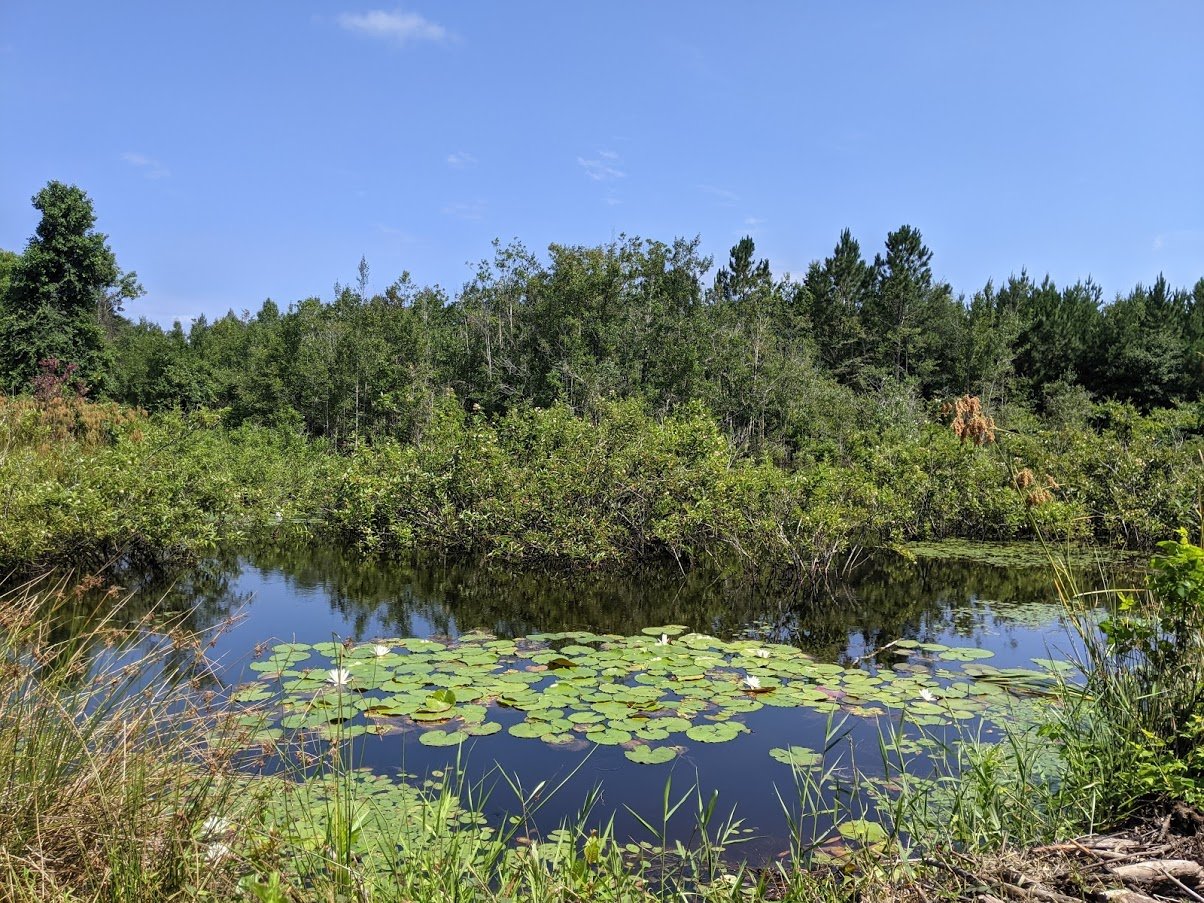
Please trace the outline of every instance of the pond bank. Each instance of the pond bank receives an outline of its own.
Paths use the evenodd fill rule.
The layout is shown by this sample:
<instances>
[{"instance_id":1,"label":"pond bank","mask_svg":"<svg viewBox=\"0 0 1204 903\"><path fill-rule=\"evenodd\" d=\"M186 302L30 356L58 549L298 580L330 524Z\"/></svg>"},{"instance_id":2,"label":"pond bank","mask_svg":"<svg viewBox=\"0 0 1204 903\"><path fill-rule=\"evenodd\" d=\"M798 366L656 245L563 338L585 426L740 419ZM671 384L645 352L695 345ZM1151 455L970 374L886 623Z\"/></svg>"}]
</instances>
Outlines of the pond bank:
<instances>
[{"instance_id":1,"label":"pond bank","mask_svg":"<svg viewBox=\"0 0 1204 903\"><path fill-rule=\"evenodd\" d=\"M861 753L829 761L839 749L824 732L807 742L800 720L779 736L762 716L790 711L767 703L802 678L794 694L839 686L841 696L812 701L841 708L891 707L891 698L909 698L910 722L948 701L975 698L940 678L927 682L933 668L978 666L983 649L966 658L931 628L938 622L980 638L1006 609L981 608L968 622L941 598L956 582L947 562L910 566L931 595L923 606L899 605L897 592L879 596L888 607L867 609L866 617L884 631L842 644L819 656L780 642L782 634L732 634L730 639L705 638L661 619L635 633L531 637L543 594L528 595L529 614L485 604L466 574L421 577L411 571L369 577L336 567L323 578L314 573L315 555L298 550L292 576L282 581L294 631L298 612L314 604L341 619L340 635L352 637L350 649L336 643L323 650L341 661L303 663L298 656L315 648L282 647L260 660L272 663L262 676L317 684L289 692L329 692L355 703L355 718L336 717L323 723L354 727L369 709L357 669L401 653L402 643L379 655L371 640L399 634L379 631L383 599L409 599L401 610L439 625L444 640L408 640L403 655L431 658L392 661L384 692L414 695L400 674L418 675L423 686L409 715L374 713L405 722L429 711L434 733L450 733L452 710L466 724L506 723L465 759L452 748L413 744L403 763L412 772L418 748L444 755L443 764L418 768L425 781L393 776L356 751L381 739L368 735L342 743L301 742L293 765L326 776L317 781L279 783L288 770L248 783L244 772L233 768L256 733L260 744L283 740L268 717L316 711L312 705L282 707L250 687L235 718L211 669L191 670L193 683L160 684L167 660L201 662L186 633L141 658L110 650L116 624L110 620L71 637L48 632L49 620L20 616L21 605L11 597L7 605L3 737L4 773L21 776L8 785L7 825L0 885L13 900L51 899L74 887L102 899L194 898L214 894L280 901L355 894L372 885L382 899L437 899L454 892L471 899L655 899L678 890L709 899L727 899L749 887L752 899L904 899L914 888L937 887L940 868L924 864L938 850L960 850L950 861L971 874L964 857L985 863L1003 852L1038 847L1083 834L1083 826L1104 827L1151 778L1150 763L1158 764L1164 787L1194 788L1190 763L1173 773L1170 748L1151 759L1133 744L1130 727L1100 685L1089 707L1079 688L1053 680L1041 731L1027 731L1014 719L997 744L985 736L965 737L940 760L914 745L917 734L885 730L864 739L889 749L885 773ZM698 666L698 655L723 658L723 667L702 664L698 699L731 699L712 719L706 705L691 715L654 708L640 716L627 698L591 699L604 687L571 675L636 664L635 676L657 674L657 651L669 652L673 693L654 700L639 687L662 693L655 682L623 681L638 707L687 700L695 675L677 670ZM567 679L581 702L560 716L539 704L547 690L510 709L489 702L489 690L475 700L444 698L480 681L464 671L489 667L486 682L523 674L540 681ZM637 737L668 716L689 721L682 736L692 758L727 746L738 754L724 769L747 777L712 799L714 785L701 757L689 775L678 774L652 750L680 745L671 737ZM595 704L625 708L598 712L619 743L597 745L581 765L547 765L546 755L565 755L542 741L543 729L525 739L514 735L511 726L529 721L590 736ZM744 818L748 779L768 768L780 768L783 801L774 811L787 836L761 843L767 817ZM472 772L473 760L507 736L528 749L547 749L529 775L510 768ZM63 720L49 715L57 706L80 715L89 729L71 733L70 756L29 761L27 754L64 743ZM221 597L244 598L240 577L221 579L212 571L192 589L209 588L205 603L221 617ZM415 594L422 585L457 587L453 620L441 620L431 600ZM588 777L609 752L636 772L604 781L600 792ZM615 818L612 787L636 783L632 815ZM876 684L873 662L919 666L887 684ZM1189 546L1181 546L1158 573L1191 574ZM708 735L746 722L726 744L707 743L689 734L698 727ZM484 624L518 627L507 641L465 631ZM271 558L237 558L240 573L261 574ZM538 670L487 658L512 654L521 651ZM773 748L765 759L740 746L751 742ZM1141 679L1142 671L1115 671L1114 679ZM651 651L627 662L629 644ZM891 606L905 614L891 635ZM874 599L874 593L863 586L848 599ZM555 605L572 619L573 609L562 595ZM209 707L197 708L196 685L204 692ZM512 693L535 687L524 676ZM170 718L175 730L164 733L157 725ZM1024 621L1003 628L1014 638ZM273 585L259 577L257 596ZM356 599L376 600L360 613ZM143 897L129 896L120 887L135 887ZM191 720L167 712L194 711ZM823 864L846 861L836 872ZM260 597L249 608L251 626ZM665 798L659 812L648 801ZM808 638L805 617L798 638ZM149 700L140 694L160 686ZM910 681L913 691L895 693ZM23 663L42 662L35 672ZM616 735L625 730L636 744Z\"/></svg>"}]
</instances>

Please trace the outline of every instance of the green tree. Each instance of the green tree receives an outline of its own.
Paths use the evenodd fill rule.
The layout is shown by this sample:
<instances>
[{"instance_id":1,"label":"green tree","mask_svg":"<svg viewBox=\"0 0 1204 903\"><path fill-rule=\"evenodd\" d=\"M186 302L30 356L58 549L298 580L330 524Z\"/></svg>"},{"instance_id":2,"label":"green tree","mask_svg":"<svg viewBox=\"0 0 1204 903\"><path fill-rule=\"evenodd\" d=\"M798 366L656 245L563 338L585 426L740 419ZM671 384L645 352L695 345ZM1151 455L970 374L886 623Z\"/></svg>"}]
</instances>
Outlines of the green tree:
<instances>
[{"instance_id":1,"label":"green tree","mask_svg":"<svg viewBox=\"0 0 1204 903\"><path fill-rule=\"evenodd\" d=\"M1186 388L1188 346L1185 333L1189 316L1190 294L1172 291L1162 276L1150 288L1139 285L1127 296L1118 298L1102 310L1093 337L1088 376L1095 391L1102 395L1130 401L1146 409L1167 405Z\"/></svg>"},{"instance_id":2,"label":"green tree","mask_svg":"<svg viewBox=\"0 0 1204 903\"><path fill-rule=\"evenodd\" d=\"M95 217L89 197L77 187L52 180L31 201L43 216L19 261L13 266L0 320L0 379L9 392L26 388L42 360L53 358L78 365L80 375L92 386L105 386L109 365L104 328L105 312L119 308L121 301L141 294L134 274L122 274L105 235L94 231Z\"/></svg>"},{"instance_id":3,"label":"green tree","mask_svg":"<svg viewBox=\"0 0 1204 903\"><path fill-rule=\"evenodd\" d=\"M1100 289L1090 279L1059 290L1047 275L1037 286L1023 270L1019 277L1011 277L1000 291L997 301L999 307L1013 307L1020 313L1021 329L1017 341L1016 370L1025 377L1031 399L1040 401L1045 395L1047 386L1054 384L1082 384L1085 372L1087 353L1099 319Z\"/></svg>"},{"instance_id":4,"label":"green tree","mask_svg":"<svg viewBox=\"0 0 1204 903\"><path fill-rule=\"evenodd\" d=\"M20 255L11 251L0 249L0 310L2 312L11 281L11 274L20 260Z\"/></svg>"},{"instance_id":5,"label":"green tree","mask_svg":"<svg viewBox=\"0 0 1204 903\"><path fill-rule=\"evenodd\" d=\"M1015 360L1018 340L1022 326L1022 316L1013 300L996 292L992 282L988 282L984 289L974 295L967 309L967 318L959 392L978 396L991 408L1007 402L1016 382Z\"/></svg>"},{"instance_id":6,"label":"green tree","mask_svg":"<svg viewBox=\"0 0 1204 903\"><path fill-rule=\"evenodd\" d=\"M873 285L874 269L863 259L859 244L846 227L842 232L833 253L822 262L812 262L803 283L800 301L809 322L816 346L819 361L824 369L846 383L856 382L864 365L865 337L860 317Z\"/></svg>"},{"instance_id":7,"label":"green tree","mask_svg":"<svg viewBox=\"0 0 1204 903\"><path fill-rule=\"evenodd\" d=\"M1184 352L1185 380L1188 394L1197 397L1204 393L1204 278L1200 278L1192 289L1184 319Z\"/></svg>"},{"instance_id":8,"label":"green tree","mask_svg":"<svg viewBox=\"0 0 1204 903\"><path fill-rule=\"evenodd\" d=\"M767 260L755 261L755 244L746 236L731 249L728 264L717 273L701 329L705 380L705 399L739 447L760 451L772 440L781 440L784 425L800 396L800 390L814 373L810 347L784 297L783 286L774 283Z\"/></svg>"},{"instance_id":9,"label":"green tree","mask_svg":"<svg viewBox=\"0 0 1204 903\"><path fill-rule=\"evenodd\" d=\"M877 256L874 263L875 286L861 312L871 365L879 378L900 381L915 378L927 391L939 393L951 389L957 352L963 339L964 309L953 296L949 284L935 282L931 266L932 252L925 244L919 229L905 225L887 235L885 256Z\"/></svg>"},{"instance_id":10,"label":"green tree","mask_svg":"<svg viewBox=\"0 0 1204 903\"><path fill-rule=\"evenodd\" d=\"M714 284L714 293L719 301L736 302L748 299L772 284L772 279L768 260L755 261L755 244L751 236L744 236L730 251L728 264L717 272Z\"/></svg>"}]
</instances>

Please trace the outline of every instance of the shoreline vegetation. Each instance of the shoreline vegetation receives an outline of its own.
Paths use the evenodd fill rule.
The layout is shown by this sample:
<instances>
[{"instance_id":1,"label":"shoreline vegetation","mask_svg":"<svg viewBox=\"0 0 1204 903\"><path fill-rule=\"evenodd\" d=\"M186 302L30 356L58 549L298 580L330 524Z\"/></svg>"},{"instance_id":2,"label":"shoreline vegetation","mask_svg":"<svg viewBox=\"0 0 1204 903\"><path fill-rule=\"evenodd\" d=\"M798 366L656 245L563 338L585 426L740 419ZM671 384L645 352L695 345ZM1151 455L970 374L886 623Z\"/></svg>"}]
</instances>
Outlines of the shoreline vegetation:
<instances>
[{"instance_id":1,"label":"shoreline vegetation","mask_svg":"<svg viewBox=\"0 0 1204 903\"><path fill-rule=\"evenodd\" d=\"M0 251L0 570L102 560L117 553L167 559L212 548L219 539L261 527L326 529L369 550L473 555L524 566L595 567L654 561L805 580L841 566L857 548L927 539L1004 540L1029 537L1146 549L1193 521L1204 469L1204 279L1183 290L1160 278L1109 301L1091 280L1063 287L1020 274L966 296L937 278L933 253L915 226L899 226L870 259L849 231L800 278L774 275L746 236L720 265L699 253L699 239L664 242L624 236L599 247L551 245L543 259L519 244L499 244L456 295L401 277L378 293L362 259L354 286L336 285L332 300L312 298L166 329L124 314L143 292L135 274L121 269L83 189L52 180L31 201L42 217L23 252Z\"/></svg>"},{"instance_id":2,"label":"shoreline vegetation","mask_svg":"<svg viewBox=\"0 0 1204 903\"><path fill-rule=\"evenodd\" d=\"M896 420L853 419L840 454L815 452L805 467L741 455L702 409L657 419L633 402L607 404L585 417L563 406L515 411L496 417L466 410L450 392L438 400L420 437L409 442L385 439L342 449L279 427L227 424L224 412L144 412L63 392L49 397L0 397L0 571L29 573L57 566L93 567L117 555L163 564L190 560L252 533L323 534L373 553L463 555L515 566L584 569L654 564L740 573L752 578L804 582L840 569L859 549L941 540L1002 541L1024 539L1141 550L1194 520L1204 477L1204 414L1197 404L1142 414L1127 406L1102 405L1078 428L1031 421L1023 430L993 422L990 442L958 437L959 414L916 411Z\"/></svg>"},{"instance_id":3,"label":"shoreline vegetation","mask_svg":"<svg viewBox=\"0 0 1204 903\"><path fill-rule=\"evenodd\" d=\"M57 629L76 595L70 584L35 581L0 598L0 791L0 895L13 900L243 899L264 901L399 900L829 900L1014 899L1017 886L1036 899L1104 899L1104 889L1187 899L1200 883L1201 806L1204 802L1204 708L1199 689L1204 679L1204 550L1184 540L1161 543L1142 590L1113 593L1101 625L1097 596L1078 593L1066 568L1057 571L1078 651L1073 670L995 742L964 730L927 769L912 774L903 722L882 727L880 768L860 770L835 731L823 750L793 763L782 815L792 839L786 857L768 862L743 862L738 801L715 801L703 788L666 782L663 810L634 813L649 832L642 842L616 836L591 799L583 800L578 819L541 833L532 819L556 787L522 788L500 773L494 782L519 818L492 826L479 813L493 807L484 786L465 782L461 761L423 782L397 782L355 770L354 740L334 735L281 773L257 775L247 751L263 743L264 720L249 697L238 704L196 692L189 680L204 672L203 640L149 621L121 631L100 615L64 634ZM693 841L680 845L664 834L670 816L689 814L697 823ZM836 776L842 789L833 802L821 789Z\"/></svg>"}]
</instances>

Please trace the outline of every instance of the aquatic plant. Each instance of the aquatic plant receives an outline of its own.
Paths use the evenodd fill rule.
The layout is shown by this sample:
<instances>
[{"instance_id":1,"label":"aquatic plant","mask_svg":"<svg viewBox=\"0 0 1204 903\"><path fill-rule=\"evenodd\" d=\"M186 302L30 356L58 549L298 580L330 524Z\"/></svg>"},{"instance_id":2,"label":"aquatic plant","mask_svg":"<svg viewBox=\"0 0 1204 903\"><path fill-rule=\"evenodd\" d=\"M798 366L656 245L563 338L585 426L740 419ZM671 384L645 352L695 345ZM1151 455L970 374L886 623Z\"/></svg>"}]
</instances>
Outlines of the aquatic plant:
<instances>
[{"instance_id":1,"label":"aquatic plant","mask_svg":"<svg viewBox=\"0 0 1204 903\"><path fill-rule=\"evenodd\" d=\"M741 717L766 706L845 714L867 719L902 717L916 727L1017 719L1033 696L1049 692L1059 684L1055 669L995 668L980 661L992 655L988 650L903 639L891 644L896 663L890 667L849 667L819 662L792 646L747 640L726 641L665 624L631 637L571 630L506 640L475 631L447 641L409 637L350 647L338 642L279 644L250 666L262 677L240 689L233 699L257 704L275 697L280 721L264 727L275 738L281 730L311 733L331 741L416 727L423 746L451 746L505 730L508 736L567 747L587 743L625 747L631 761L646 765L668 763L684 749L683 742L729 742L748 730Z\"/></svg>"}]
</instances>

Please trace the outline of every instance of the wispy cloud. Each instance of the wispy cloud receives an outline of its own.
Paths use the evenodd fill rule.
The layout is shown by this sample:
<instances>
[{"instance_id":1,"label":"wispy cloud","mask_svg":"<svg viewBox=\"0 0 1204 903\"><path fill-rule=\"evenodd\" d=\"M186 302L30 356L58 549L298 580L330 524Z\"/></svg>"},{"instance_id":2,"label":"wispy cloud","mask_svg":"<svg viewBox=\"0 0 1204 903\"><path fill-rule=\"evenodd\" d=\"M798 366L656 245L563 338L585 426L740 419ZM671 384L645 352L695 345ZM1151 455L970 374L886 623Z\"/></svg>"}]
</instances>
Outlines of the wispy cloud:
<instances>
[{"instance_id":1,"label":"wispy cloud","mask_svg":"<svg viewBox=\"0 0 1204 903\"><path fill-rule=\"evenodd\" d=\"M169 176L171 171L159 161L144 154L134 152L125 152L120 156L123 161L142 171L145 178L155 180Z\"/></svg>"},{"instance_id":2,"label":"wispy cloud","mask_svg":"<svg viewBox=\"0 0 1204 903\"><path fill-rule=\"evenodd\" d=\"M446 161L447 165L456 169L461 169L471 167L476 165L478 161L472 154L464 151L458 151L452 153L447 156Z\"/></svg>"},{"instance_id":3,"label":"wispy cloud","mask_svg":"<svg viewBox=\"0 0 1204 903\"><path fill-rule=\"evenodd\" d=\"M377 228L380 233L389 237L404 245L416 243L419 239L416 235L408 231L382 223L378 223Z\"/></svg>"},{"instance_id":4,"label":"wispy cloud","mask_svg":"<svg viewBox=\"0 0 1204 903\"><path fill-rule=\"evenodd\" d=\"M478 221L484 218L487 206L484 201L478 200L470 202L458 202L445 205L441 211L444 215L470 221Z\"/></svg>"},{"instance_id":5,"label":"wispy cloud","mask_svg":"<svg viewBox=\"0 0 1204 903\"><path fill-rule=\"evenodd\" d=\"M1151 250L1160 251L1170 248L1176 248L1204 246L1204 230L1196 229L1178 229L1160 233L1154 236Z\"/></svg>"},{"instance_id":6,"label":"wispy cloud","mask_svg":"<svg viewBox=\"0 0 1204 903\"><path fill-rule=\"evenodd\" d=\"M337 18L338 25L345 30L403 45L420 42L444 43L452 37L451 33L443 26L429 20L415 12L371 10L363 13L342 13Z\"/></svg>"},{"instance_id":7,"label":"wispy cloud","mask_svg":"<svg viewBox=\"0 0 1204 903\"><path fill-rule=\"evenodd\" d=\"M753 216L746 216L744 219L744 224L750 227L754 227L762 225L766 223L766 220L762 218Z\"/></svg>"},{"instance_id":8,"label":"wispy cloud","mask_svg":"<svg viewBox=\"0 0 1204 903\"><path fill-rule=\"evenodd\" d=\"M608 181L625 177L626 173L618 168L620 162L620 157L616 152L609 150L598 150L595 158L589 159L578 156L577 161L590 179L597 181Z\"/></svg>"},{"instance_id":9,"label":"wispy cloud","mask_svg":"<svg viewBox=\"0 0 1204 903\"><path fill-rule=\"evenodd\" d=\"M698 190L704 193L714 196L728 205L734 205L739 199L739 195L728 189L718 187L711 185L703 184L697 186Z\"/></svg>"}]
</instances>

